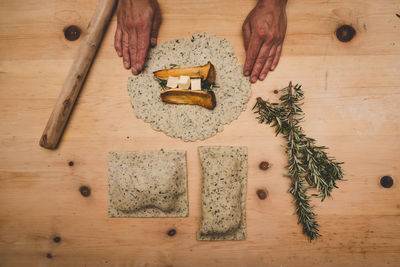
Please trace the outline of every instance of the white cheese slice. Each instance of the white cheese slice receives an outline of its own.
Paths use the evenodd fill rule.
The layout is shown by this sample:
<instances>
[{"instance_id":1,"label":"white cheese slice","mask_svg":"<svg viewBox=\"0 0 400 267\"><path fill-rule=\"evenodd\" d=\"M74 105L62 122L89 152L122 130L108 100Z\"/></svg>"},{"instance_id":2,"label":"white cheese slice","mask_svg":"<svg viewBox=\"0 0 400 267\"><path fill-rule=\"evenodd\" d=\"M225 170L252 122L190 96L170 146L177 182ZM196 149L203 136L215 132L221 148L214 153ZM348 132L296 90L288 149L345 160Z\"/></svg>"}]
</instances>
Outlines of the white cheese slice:
<instances>
[{"instance_id":1,"label":"white cheese slice","mask_svg":"<svg viewBox=\"0 0 400 267\"><path fill-rule=\"evenodd\" d=\"M191 79L191 90L201 90L201 79Z\"/></svg>"},{"instance_id":2,"label":"white cheese slice","mask_svg":"<svg viewBox=\"0 0 400 267\"><path fill-rule=\"evenodd\" d=\"M188 76L180 76L178 84L179 89L189 89L190 83L190 77Z\"/></svg>"},{"instance_id":3,"label":"white cheese slice","mask_svg":"<svg viewBox=\"0 0 400 267\"><path fill-rule=\"evenodd\" d=\"M177 88L178 86L179 78L177 77L169 76L167 82L167 87L170 88Z\"/></svg>"}]
</instances>

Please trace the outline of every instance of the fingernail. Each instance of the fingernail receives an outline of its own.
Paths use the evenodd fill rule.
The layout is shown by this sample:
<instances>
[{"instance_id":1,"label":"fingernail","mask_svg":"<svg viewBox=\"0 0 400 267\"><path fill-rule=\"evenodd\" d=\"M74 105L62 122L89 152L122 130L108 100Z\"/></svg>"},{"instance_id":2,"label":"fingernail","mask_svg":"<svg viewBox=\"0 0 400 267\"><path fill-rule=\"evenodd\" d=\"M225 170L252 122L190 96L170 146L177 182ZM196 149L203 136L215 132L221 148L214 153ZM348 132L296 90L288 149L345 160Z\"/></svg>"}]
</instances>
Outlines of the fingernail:
<instances>
[{"instance_id":1,"label":"fingernail","mask_svg":"<svg viewBox=\"0 0 400 267\"><path fill-rule=\"evenodd\" d=\"M246 75L244 76L249 76L250 72L248 71L247 70L244 74Z\"/></svg>"},{"instance_id":2,"label":"fingernail","mask_svg":"<svg viewBox=\"0 0 400 267\"><path fill-rule=\"evenodd\" d=\"M260 77L261 82L262 81L266 78L266 74L261 74Z\"/></svg>"},{"instance_id":3,"label":"fingernail","mask_svg":"<svg viewBox=\"0 0 400 267\"><path fill-rule=\"evenodd\" d=\"M251 82L254 83L257 81L257 77L253 76L252 78L251 76Z\"/></svg>"},{"instance_id":4,"label":"fingernail","mask_svg":"<svg viewBox=\"0 0 400 267\"><path fill-rule=\"evenodd\" d=\"M154 47L157 43L157 39L156 38L152 38L151 41L151 43Z\"/></svg>"},{"instance_id":5,"label":"fingernail","mask_svg":"<svg viewBox=\"0 0 400 267\"><path fill-rule=\"evenodd\" d=\"M137 71L133 66L132 69L131 69L133 74L136 75L137 75Z\"/></svg>"},{"instance_id":6,"label":"fingernail","mask_svg":"<svg viewBox=\"0 0 400 267\"><path fill-rule=\"evenodd\" d=\"M141 66L137 63L135 68L137 68L135 69L139 72L141 70Z\"/></svg>"},{"instance_id":7,"label":"fingernail","mask_svg":"<svg viewBox=\"0 0 400 267\"><path fill-rule=\"evenodd\" d=\"M129 62L125 61L124 63L124 67L128 69L129 69L130 65L129 67Z\"/></svg>"},{"instance_id":8,"label":"fingernail","mask_svg":"<svg viewBox=\"0 0 400 267\"><path fill-rule=\"evenodd\" d=\"M272 65L270 69L272 72L274 70L276 66L274 65Z\"/></svg>"}]
</instances>

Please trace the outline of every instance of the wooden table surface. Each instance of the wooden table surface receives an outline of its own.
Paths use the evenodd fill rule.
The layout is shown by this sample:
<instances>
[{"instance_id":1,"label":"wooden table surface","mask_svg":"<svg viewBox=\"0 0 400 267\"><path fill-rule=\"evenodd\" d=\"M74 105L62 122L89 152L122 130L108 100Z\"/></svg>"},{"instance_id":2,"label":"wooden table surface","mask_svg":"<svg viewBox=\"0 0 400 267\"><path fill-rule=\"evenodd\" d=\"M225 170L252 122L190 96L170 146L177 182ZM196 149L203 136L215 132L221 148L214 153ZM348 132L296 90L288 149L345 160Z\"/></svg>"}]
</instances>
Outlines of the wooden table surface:
<instances>
[{"instance_id":1,"label":"wooden table surface","mask_svg":"<svg viewBox=\"0 0 400 267\"><path fill-rule=\"evenodd\" d=\"M0 0L0 266L46 265L63 266L262 266L400 266L400 163L400 17L400 5L397 0L313 1L288 1L288 30L279 67L263 81L254 85L247 110L221 133L204 141L186 143L152 130L150 126L134 116L127 93L126 83L131 72L124 70L113 48L113 39L116 23L114 16L77 103L59 149L52 151L43 149L37 144L81 40L71 42L64 39L63 28L75 24L85 30L96 5L96 0L66 1ZM331 199L315 203L322 237L311 244L301 232L288 191L290 180L284 176L287 158L282 147L284 140L275 136L271 127L258 124L251 110L257 96L272 100L278 99L272 90L286 86L290 80L303 84L306 95L304 128L308 134L330 148L329 153L345 163L346 181L340 182ZM190 214L188 218L140 218L112 219L107 217L107 152L117 150L157 150L162 148L168 150L187 150ZM247 241L201 242L195 240L200 218L201 178L197 147L202 145L241 145L249 147L249 159L247 206ZM207 32L228 38L234 45L240 64L245 60L241 34L241 23L256 1L209 0L203 1L162 0L163 23L160 30L160 41L189 36L193 33ZM354 39L347 43L339 42L334 33L341 24L350 24L357 30ZM395 185L387 189L379 185L382 175L392 175ZM261 171L257 165L264 160L274 164L268 171ZM268 199L260 200L255 193L257 189L267 189ZM83 197L78 189L87 185L91 191L90 197ZM176 235L171 237L166 234L169 229L176 229ZM52 240L57 236L61 238L60 243Z\"/></svg>"}]
</instances>

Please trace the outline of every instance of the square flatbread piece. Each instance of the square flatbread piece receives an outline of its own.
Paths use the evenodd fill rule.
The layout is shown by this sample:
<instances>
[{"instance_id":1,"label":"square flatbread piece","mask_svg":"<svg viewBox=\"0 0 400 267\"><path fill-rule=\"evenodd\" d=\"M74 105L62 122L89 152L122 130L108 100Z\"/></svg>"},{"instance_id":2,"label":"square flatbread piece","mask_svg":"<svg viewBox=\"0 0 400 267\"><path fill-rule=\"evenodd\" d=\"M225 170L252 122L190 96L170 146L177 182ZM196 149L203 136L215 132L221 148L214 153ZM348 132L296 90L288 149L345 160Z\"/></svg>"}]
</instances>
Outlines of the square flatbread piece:
<instances>
[{"instance_id":1,"label":"square flatbread piece","mask_svg":"<svg viewBox=\"0 0 400 267\"><path fill-rule=\"evenodd\" d=\"M187 185L186 152L182 151L162 151L133 151L109 152L109 198L108 213L109 217L188 217Z\"/></svg>"}]
</instances>

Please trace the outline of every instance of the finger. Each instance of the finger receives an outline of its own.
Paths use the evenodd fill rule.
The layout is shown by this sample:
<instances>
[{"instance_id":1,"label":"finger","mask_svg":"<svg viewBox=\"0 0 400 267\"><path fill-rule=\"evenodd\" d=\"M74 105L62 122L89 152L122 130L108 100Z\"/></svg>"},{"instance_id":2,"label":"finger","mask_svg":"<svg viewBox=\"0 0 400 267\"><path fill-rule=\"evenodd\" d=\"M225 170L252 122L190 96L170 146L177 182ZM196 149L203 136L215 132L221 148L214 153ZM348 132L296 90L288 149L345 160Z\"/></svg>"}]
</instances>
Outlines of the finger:
<instances>
[{"instance_id":1,"label":"finger","mask_svg":"<svg viewBox=\"0 0 400 267\"><path fill-rule=\"evenodd\" d=\"M145 27L140 30L138 30L137 35L137 45L136 64L136 68L139 73L143 68L143 67L147 53L149 47L150 35L150 27Z\"/></svg>"},{"instance_id":2,"label":"finger","mask_svg":"<svg viewBox=\"0 0 400 267\"><path fill-rule=\"evenodd\" d=\"M260 73L268 58L269 52L270 54L271 44L264 42L258 54L256 61L252 70L250 81L253 83L256 82L259 77Z\"/></svg>"},{"instance_id":3,"label":"finger","mask_svg":"<svg viewBox=\"0 0 400 267\"><path fill-rule=\"evenodd\" d=\"M274 44L270 50L269 55L265 64L263 67L259 76L259 78L262 82L266 77L267 75L270 70L271 65L274 59L276 54L277 46L275 45Z\"/></svg>"},{"instance_id":4,"label":"finger","mask_svg":"<svg viewBox=\"0 0 400 267\"><path fill-rule=\"evenodd\" d=\"M130 64L132 71L133 75L137 75L139 71L138 72L136 64L137 62L136 58L137 56L137 33L135 29L136 28L133 28L130 33L129 38L129 48L130 60Z\"/></svg>"},{"instance_id":5,"label":"finger","mask_svg":"<svg viewBox=\"0 0 400 267\"><path fill-rule=\"evenodd\" d=\"M262 42L260 38L255 34L251 34L250 40L249 42L248 49L246 55L246 59L244 67L244 75L248 76L253 68L253 66L258 55L258 53L262 44Z\"/></svg>"},{"instance_id":6,"label":"finger","mask_svg":"<svg viewBox=\"0 0 400 267\"><path fill-rule=\"evenodd\" d=\"M153 21L150 40L152 46L155 46L157 43L158 34L160 25L161 25L161 13L159 8L158 6L154 16Z\"/></svg>"},{"instance_id":7,"label":"finger","mask_svg":"<svg viewBox=\"0 0 400 267\"><path fill-rule=\"evenodd\" d=\"M245 21L242 27L242 31L244 42L246 52L247 51L250 39L251 32L250 27L250 25Z\"/></svg>"},{"instance_id":8,"label":"finger","mask_svg":"<svg viewBox=\"0 0 400 267\"><path fill-rule=\"evenodd\" d=\"M275 69L279 62L282 50L282 44L281 44L279 45L278 45L274 60L273 61L271 67L271 71L273 71Z\"/></svg>"},{"instance_id":9,"label":"finger","mask_svg":"<svg viewBox=\"0 0 400 267\"><path fill-rule=\"evenodd\" d=\"M116 29L114 41L114 46L117 53L120 58L122 55L122 32L120 28L119 24L118 24Z\"/></svg>"},{"instance_id":10,"label":"finger","mask_svg":"<svg viewBox=\"0 0 400 267\"><path fill-rule=\"evenodd\" d=\"M128 69L130 68L130 62L129 45L129 36L127 32L123 32L122 35L122 51L123 63L125 68Z\"/></svg>"}]
</instances>

